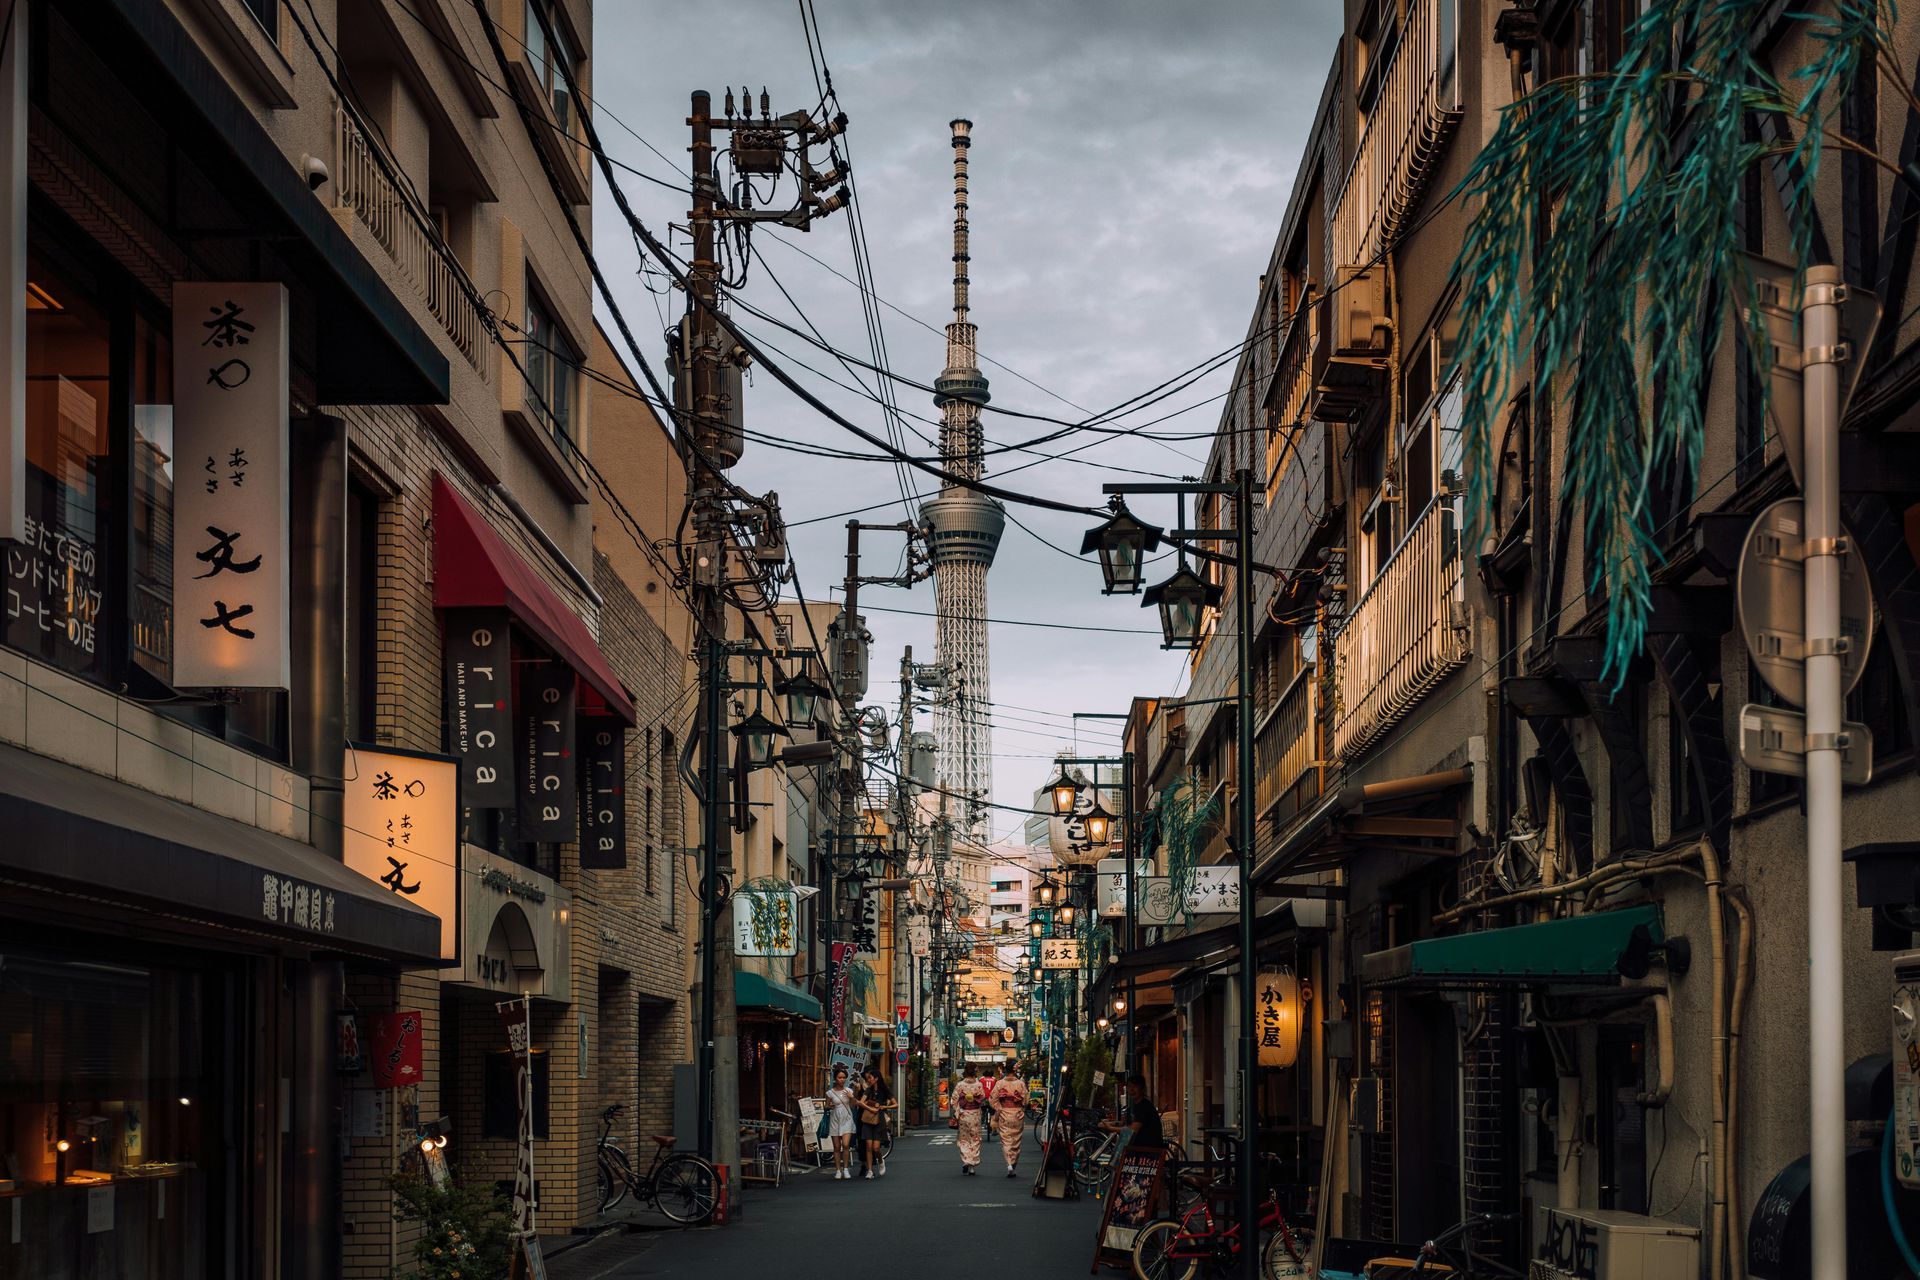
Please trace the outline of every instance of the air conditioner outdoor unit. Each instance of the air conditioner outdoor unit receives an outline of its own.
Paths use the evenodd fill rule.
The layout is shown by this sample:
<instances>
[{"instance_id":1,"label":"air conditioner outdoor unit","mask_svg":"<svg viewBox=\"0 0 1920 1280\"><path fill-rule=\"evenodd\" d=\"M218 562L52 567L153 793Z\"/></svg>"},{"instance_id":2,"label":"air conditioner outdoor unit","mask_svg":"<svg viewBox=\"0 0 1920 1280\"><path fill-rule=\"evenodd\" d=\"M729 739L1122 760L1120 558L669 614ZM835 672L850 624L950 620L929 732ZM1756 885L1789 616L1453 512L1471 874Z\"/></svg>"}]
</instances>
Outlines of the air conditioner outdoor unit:
<instances>
[{"instance_id":1,"label":"air conditioner outdoor unit","mask_svg":"<svg viewBox=\"0 0 1920 1280\"><path fill-rule=\"evenodd\" d=\"M1695 1280L1699 1267L1699 1228L1641 1215L1609 1210L1542 1208L1538 1212L1529 1280Z\"/></svg>"},{"instance_id":2,"label":"air conditioner outdoor unit","mask_svg":"<svg viewBox=\"0 0 1920 1280\"><path fill-rule=\"evenodd\" d=\"M1331 297L1334 355L1362 356L1383 354L1387 348L1387 327L1390 321L1386 295L1384 271L1378 267L1342 266L1337 272L1337 290Z\"/></svg>"}]
</instances>

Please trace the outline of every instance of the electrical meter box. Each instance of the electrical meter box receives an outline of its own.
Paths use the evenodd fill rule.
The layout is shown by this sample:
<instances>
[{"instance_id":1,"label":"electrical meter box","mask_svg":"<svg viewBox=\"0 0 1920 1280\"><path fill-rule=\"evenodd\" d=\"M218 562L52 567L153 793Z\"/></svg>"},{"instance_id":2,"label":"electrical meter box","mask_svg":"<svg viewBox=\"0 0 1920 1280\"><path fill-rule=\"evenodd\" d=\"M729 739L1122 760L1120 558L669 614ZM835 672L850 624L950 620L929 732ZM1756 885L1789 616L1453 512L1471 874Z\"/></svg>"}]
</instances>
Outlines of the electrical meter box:
<instances>
[{"instance_id":1,"label":"electrical meter box","mask_svg":"<svg viewBox=\"0 0 1920 1280\"><path fill-rule=\"evenodd\" d=\"M1920 1189L1920 950L1898 954L1893 958L1894 988L1891 1007L1891 1041L1893 1084L1893 1160L1895 1175L1902 1186Z\"/></svg>"}]
</instances>

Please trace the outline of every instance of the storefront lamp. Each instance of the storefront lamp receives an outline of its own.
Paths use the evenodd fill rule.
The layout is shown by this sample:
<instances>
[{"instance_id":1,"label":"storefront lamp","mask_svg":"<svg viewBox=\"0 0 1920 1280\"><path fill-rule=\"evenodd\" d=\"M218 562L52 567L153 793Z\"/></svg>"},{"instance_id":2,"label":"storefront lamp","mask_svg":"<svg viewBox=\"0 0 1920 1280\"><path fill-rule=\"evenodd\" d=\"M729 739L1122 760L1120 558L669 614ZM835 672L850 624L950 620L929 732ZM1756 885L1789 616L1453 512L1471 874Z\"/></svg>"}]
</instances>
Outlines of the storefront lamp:
<instances>
[{"instance_id":1,"label":"storefront lamp","mask_svg":"<svg viewBox=\"0 0 1920 1280\"><path fill-rule=\"evenodd\" d=\"M1137 520L1126 507L1122 499L1115 497L1112 503L1112 515L1104 522L1083 535L1082 555L1098 552L1103 573L1105 594L1131 594L1140 591L1145 554L1159 546L1161 539L1161 531Z\"/></svg>"},{"instance_id":2,"label":"storefront lamp","mask_svg":"<svg viewBox=\"0 0 1920 1280\"><path fill-rule=\"evenodd\" d=\"M1116 996L1112 1002L1112 1007L1115 1015L1120 1016L1125 1014L1128 1006L1127 1001L1123 996Z\"/></svg>"},{"instance_id":3,"label":"storefront lamp","mask_svg":"<svg viewBox=\"0 0 1920 1280\"><path fill-rule=\"evenodd\" d=\"M1062 925L1069 928L1073 925L1076 912L1076 908L1071 903L1058 908L1058 915Z\"/></svg>"},{"instance_id":4,"label":"storefront lamp","mask_svg":"<svg viewBox=\"0 0 1920 1280\"><path fill-rule=\"evenodd\" d=\"M1042 966L1036 965L1032 969L1032 980L1036 983L1041 983L1044 979L1044 971Z\"/></svg>"},{"instance_id":5,"label":"storefront lamp","mask_svg":"<svg viewBox=\"0 0 1920 1280\"><path fill-rule=\"evenodd\" d=\"M69 1152L71 1148L69 1140L63 1138L56 1141L55 1146L56 1151L63 1154Z\"/></svg>"},{"instance_id":6,"label":"storefront lamp","mask_svg":"<svg viewBox=\"0 0 1920 1280\"><path fill-rule=\"evenodd\" d=\"M1032 937L1037 939L1045 937L1045 925L1043 921L1037 918L1030 922L1030 932Z\"/></svg>"},{"instance_id":7,"label":"storefront lamp","mask_svg":"<svg viewBox=\"0 0 1920 1280\"><path fill-rule=\"evenodd\" d=\"M746 754L746 768L751 769L763 768L773 763L776 737L791 737L786 728L768 718L757 709L732 727L731 732L744 743Z\"/></svg>"},{"instance_id":8,"label":"storefront lamp","mask_svg":"<svg viewBox=\"0 0 1920 1280\"><path fill-rule=\"evenodd\" d=\"M1096 1021L1096 1027L1100 1030L1105 1031L1110 1025L1108 1018L1101 1016Z\"/></svg>"},{"instance_id":9,"label":"storefront lamp","mask_svg":"<svg viewBox=\"0 0 1920 1280\"><path fill-rule=\"evenodd\" d=\"M1087 840L1092 846L1101 847L1109 845L1112 834L1113 816L1100 802L1096 793L1093 807L1081 816L1084 823Z\"/></svg>"},{"instance_id":10,"label":"storefront lamp","mask_svg":"<svg viewBox=\"0 0 1920 1280\"><path fill-rule=\"evenodd\" d=\"M830 696L831 690L802 670L794 675L775 682L774 693L786 699L786 723L791 729L811 726L814 722L821 700Z\"/></svg>"},{"instance_id":11,"label":"storefront lamp","mask_svg":"<svg viewBox=\"0 0 1920 1280\"><path fill-rule=\"evenodd\" d=\"M1060 775L1050 786L1051 798L1055 814L1059 816L1070 816L1076 807L1080 787L1078 781L1073 778L1063 763Z\"/></svg>"},{"instance_id":12,"label":"storefront lamp","mask_svg":"<svg viewBox=\"0 0 1920 1280\"><path fill-rule=\"evenodd\" d=\"M1035 899L1039 905L1049 907L1053 905L1057 890L1050 878L1044 876L1035 891Z\"/></svg>"},{"instance_id":13,"label":"storefront lamp","mask_svg":"<svg viewBox=\"0 0 1920 1280\"><path fill-rule=\"evenodd\" d=\"M1222 593L1219 585L1203 580L1183 562L1172 577L1145 590L1142 607L1158 607L1163 633L1163 649L1194 649L1200 644L1202 623L1206 609L1218 606Z\"/></svg>"},{"instance_id":14,"label":"storefront lamp","mask_svg":"<svg viewBox=\"0 0 1920 1280\"><path fill-rule=\"evenodd\" d=\"M1263 1067L1284 1068L1293 1066L1298 1058L1302 1019L1300 985L1292 969L1273 968L1260 971L1255 994L1256 1003L1259 1065Z\"/></svg>"}]
</instances>

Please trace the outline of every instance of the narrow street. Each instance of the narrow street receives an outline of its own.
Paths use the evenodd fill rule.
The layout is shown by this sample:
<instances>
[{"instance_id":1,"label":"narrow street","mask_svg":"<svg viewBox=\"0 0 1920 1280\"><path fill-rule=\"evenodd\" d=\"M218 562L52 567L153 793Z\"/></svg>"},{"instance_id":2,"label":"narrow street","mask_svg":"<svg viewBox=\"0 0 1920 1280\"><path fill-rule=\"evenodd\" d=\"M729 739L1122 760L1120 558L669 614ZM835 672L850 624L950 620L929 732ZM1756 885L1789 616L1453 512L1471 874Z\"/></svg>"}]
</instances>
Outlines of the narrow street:
<instances>
[{"instance_id":1,"label":"narrow street","mask_svg":"<svg viewBox=\"0 0 1920 1280\"><path fill-rule=\"evenodd\" d=\"M829 1168L795 1175L779 1189L754 1188L744 1218L726 1227L611 1235L570 1250L548 1264L550 1280L631 1280L638 1277L712 1275L751 1278L778 1272L783 1280L826 1280L847 1275L850 1267L896 1269L918 1280L952 1280L989 1274L1016 1280L1085 1276L1089 1267L1101 1202L1091 1198L1065 1202L1035 1199L1030 1192L1036 1145L1029 1134L1018 1179L1006 1179L996 1145L986 1144L980 1174L963 1177L950 1131L943 1129L912 1130L898 1142L884 1178L835 1182Z\"/></svg>"}]
</instances>

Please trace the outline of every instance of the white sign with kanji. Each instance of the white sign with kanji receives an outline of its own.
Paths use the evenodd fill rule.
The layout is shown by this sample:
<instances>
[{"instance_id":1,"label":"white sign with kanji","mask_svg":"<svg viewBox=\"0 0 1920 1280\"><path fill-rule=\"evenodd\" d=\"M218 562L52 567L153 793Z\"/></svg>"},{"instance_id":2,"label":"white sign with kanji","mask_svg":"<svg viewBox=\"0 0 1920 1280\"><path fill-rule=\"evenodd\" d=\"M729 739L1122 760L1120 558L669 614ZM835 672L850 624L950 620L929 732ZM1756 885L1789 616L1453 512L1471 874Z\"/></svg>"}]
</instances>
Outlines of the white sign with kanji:
<instances>
[{"instance_id":1,"label":"white sign with kanji","mask_svg":"<svg viewBox=\"0 0 1920 1280\"><path fill-rule=\"evenodd\" d=\"M440 917L442 961L459 964L458 787L459 760L455 757L348 746L344 763L343 847L345 865L411 903Z\"/></svg>"},{"instance_id":2,"label":"white sign with kanji","mask_svg":"<svg viewBox=\"0 0 1920 1280\"><path fill-rule=\"evenodd\" d=\"M1136 879L1136 924L1140 926L1164 925L1174 923L1183 918L1182 905L1173 892L1171 877L1150 877L1142 881Z\"/></svg>"},{"instance_id":3,"label":"white sign with kanji","mask_svg":"<svg viewBox=\"0 0 1920 1280\"><path fill-rule=\"evenodd\" d=\"M734 894L733 911L736 955L750 957L791 957L797 953L798 895L790 888L767 888L749 887Z\"/></svg>"},{"instance_id":4,"label":"white sign with kanji","mask_svg":"<svg viewBox=\"0 0 1920 1280\"><path fill-rule=\"evenodd\" d=\"M1196 868L1186 897L1185 910L1190 915L1237 913L1240 908L1240 868L1235 865Z\"/></svg>"},{"instance_id":5,"label":"white sign with kanji","mask_svg":"<svg viewBox=\"0 0 1920 1280\"><path fill-rule=\"evenodd\" d=\"M1099 914L1103 917L1124 917L1126 913L1127 881L1127 859L1101 859L1096 869ZM1152 863L1143 859L1136 859L1133 868L1135 903L1137 912L1141 884L1151 873Z\"/></svg>"},{"instance_id":6,"label":"white sign with kanji","mask_svg":"<svg viewBox=\"0 0 1920 1280\"><path fill-rule=\"evenodd\" d=\"M1042 969L1076 969L1082 965L1082 944L1080 940L1071 938L1050 938L1040 940L1040 960Z\"/></svg>"},{"instance_id":7,"label":"white sign with kanji","mask_svg":"<svg viewBox=\"0 0 1920 1280\"><path fill-rule=\"evenodd\" d=\"M181 282L173 289L173 686L185 688L288 688L290 684L289 403L288 294L278 282L220 283Z\"/></svg>"}]
</instances>

